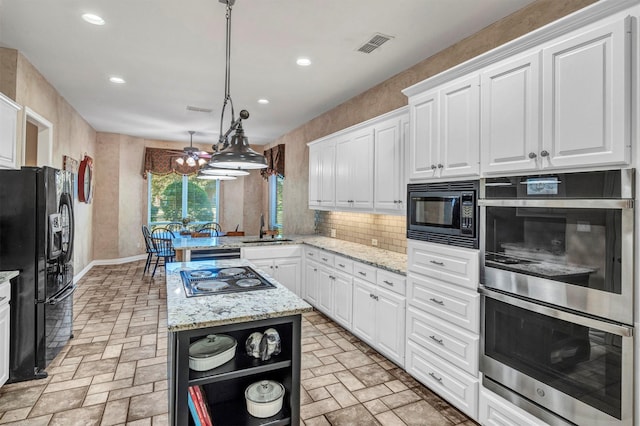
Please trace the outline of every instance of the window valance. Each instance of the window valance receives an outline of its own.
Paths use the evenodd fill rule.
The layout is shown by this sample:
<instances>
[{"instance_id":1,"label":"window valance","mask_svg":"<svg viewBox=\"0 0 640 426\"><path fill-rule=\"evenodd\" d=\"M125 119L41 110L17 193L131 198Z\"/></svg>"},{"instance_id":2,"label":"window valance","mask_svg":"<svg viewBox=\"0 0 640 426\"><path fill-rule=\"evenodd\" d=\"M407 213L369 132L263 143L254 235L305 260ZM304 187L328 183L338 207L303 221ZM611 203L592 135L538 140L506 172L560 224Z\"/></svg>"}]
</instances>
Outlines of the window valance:
<instances>
[{"instance_id":1,"label":"window valance","mask_svg":"<svg viewBox=\"0 0 640 426\"><path fill-rule=\"evenodd\" d=\"M280 144L276 146L264 151L264 155L266 158L267 164L267 168L261 170L261 174L264 179L268 179L269 175L276 175L283 178L285 177L285 144Z\"/></svg>"},{"instance_id":2,"label":"window valance","mask_svg":"<svg viewBox=\"0 0 640 426\"><path fill-rule=\"evenodd\" d=\"M176 150L157 148L152 148L146 147L145 151L143 169L142 173L145 180L148 172L159 175L165 175L170 173L174 173L184 175L189 175L197 173L199 167L195 166L190 166L186 164L180 165L175 160L185 154L182 150Z\"/></svg>"}]
</instances>

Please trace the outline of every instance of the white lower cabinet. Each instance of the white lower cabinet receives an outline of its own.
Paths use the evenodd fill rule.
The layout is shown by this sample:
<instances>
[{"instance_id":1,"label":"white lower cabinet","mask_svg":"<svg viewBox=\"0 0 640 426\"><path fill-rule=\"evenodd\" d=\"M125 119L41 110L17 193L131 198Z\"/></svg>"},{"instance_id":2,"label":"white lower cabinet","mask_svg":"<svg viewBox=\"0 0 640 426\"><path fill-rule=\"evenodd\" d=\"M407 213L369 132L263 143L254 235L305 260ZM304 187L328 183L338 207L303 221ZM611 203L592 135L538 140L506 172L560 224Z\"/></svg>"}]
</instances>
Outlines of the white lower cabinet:
<instances>
[{"instance_id":1,"label":"white lower cabinet","mask_svg":"<svg viewBox=\"0 0 640 426\"><path fill-rule=\"evenodd\" d=\"M250 247L242 249L242 258L246 259L250 261L259 268L268 273L277 281L299 296L303 294L301 283L302 273L302 262L301 260L302 250L301 246L293 245L288 246L270 247Z\"/></svg>"},{"instance_id":2,"label":"white lower cabinet","mask_svg":"<svg viewBox=\"0 0 640 426\"><path fill-rule=\"evenodd\" d=\"M354 279L353 292L353 318L352 331L362 339L372 344L375 339L375 314L376 302L374 298L375 286L361 279Z\"/></svg>"},{"instance_id":3,"label":"white lower cabinet","mask_svg":"<svg viewBox=\"0 0 640 426\"><path fill-rule=\"evenodd\" d=\"M407 343L406 363L405 367L407 372L426 385L431 389L446 399L457 408L472 418L477 419L478 392L479 384L478 379L460 370L409 339Z\"/></svg>"},{"instance_id":4,"label":"white lower cabinet","mask_svg":"<svg viewBox=\"0 0 640 426\"><path fill-rule=\"evenodd\" d=\"M10 281L6 281L0 284L0 387L9 379L10 355L9 349L10 347L10 308L11 286Z\"/></svg>"},{"instance_id":5,"label":"white lower cabinet","mask_svg":"<svg viewBox=\"0 0 640 426\"><path fill-rule=\"evenodd\" d=\"M317 278L318 294L318 304L316 307L333 318L333 303L334 303L332 270L324 266L319 266Z\"/></svg>"},{"instance_id":6,"label":"white lower cabinet","mask_svg":"<svg viewBox=\"0 0 640 426\"><path fill-rule=\"evenodd\" d=\"M342 273L334 272L333 277L333 293L334 297L333 308L334 320L347 329L351 329L352 323L352 311L353 289L353 279L350 275Z\"/></svg>"},{"instance_id":7,"label":"white lower cabinet","mask_svg":"<svg viewBox=\"0 0 640 426\"><path fill-rule=\"evenodd\" d=\"M479 410L478 419L482 426L544 426L548 424L511 403L500 396L481 386L479 397Z\"/></svg>"},{"instance_id":8,"label":"white lower cabinet","mask_svg":"<svg viewBox=\"0 0 640 426\"><path fill-rule=\"evenodd\" d=\"M314 306L318 305L319 292L318 285L318 263L308 258L305 259L304 274L304 282L303 289L304 287L303 297L307 302Z\"/></svg>"}]
</instances>

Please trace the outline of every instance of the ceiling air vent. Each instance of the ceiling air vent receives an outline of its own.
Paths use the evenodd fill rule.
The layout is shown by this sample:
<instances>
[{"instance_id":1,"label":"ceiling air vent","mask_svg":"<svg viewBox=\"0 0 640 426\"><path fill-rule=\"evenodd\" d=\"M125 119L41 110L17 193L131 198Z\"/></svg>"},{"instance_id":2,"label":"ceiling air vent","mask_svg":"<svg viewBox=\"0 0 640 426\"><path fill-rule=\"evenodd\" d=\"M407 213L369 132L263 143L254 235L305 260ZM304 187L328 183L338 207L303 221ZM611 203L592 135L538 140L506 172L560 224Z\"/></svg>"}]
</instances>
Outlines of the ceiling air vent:
<instances>
[{"instance_id":1,"label":"ceiling air vent","mask_svg":"<svg viewBox=\"0 0 640 426\"><path fill-rule=\"evenodd\" d=\"M362 46L357 49L357 51L368 54L380 47L380 46L393 38L392 36L385 35L380 33L376 33L366 42Z\"/></svg>"},{"instance_id":2,"label":"ceiling air vent","mask_svg":"<svg viewBox=\"0 0 640 426\"><path fill-rule=\"evenodd\" d=\"M208 108L197 107L188 105L186 108L187 110L197 112L207 113L211 113L212 111L212 109Z\"/></svg>"}]
</instances>

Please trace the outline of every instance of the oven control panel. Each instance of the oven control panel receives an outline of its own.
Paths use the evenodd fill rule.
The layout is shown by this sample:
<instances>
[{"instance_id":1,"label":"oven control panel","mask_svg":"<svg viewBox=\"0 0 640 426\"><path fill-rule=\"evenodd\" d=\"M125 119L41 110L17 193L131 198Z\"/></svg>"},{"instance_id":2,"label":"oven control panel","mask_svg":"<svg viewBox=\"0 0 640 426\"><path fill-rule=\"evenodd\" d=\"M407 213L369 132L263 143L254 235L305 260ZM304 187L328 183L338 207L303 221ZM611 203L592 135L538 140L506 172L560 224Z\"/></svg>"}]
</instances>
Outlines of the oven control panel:
<instances>
[{"instance_id":1,"label":"oven control panel","mask_svg":"<svg viewBox=\"0 0 640 426\"><path fill-rule=\"evenodd\" d=\"M475 194L471 192L469 193L463 193L461 196L461 206L460 229L462 234L470 235L474 235L475 209Z\"/></svg>"}]
</instances>

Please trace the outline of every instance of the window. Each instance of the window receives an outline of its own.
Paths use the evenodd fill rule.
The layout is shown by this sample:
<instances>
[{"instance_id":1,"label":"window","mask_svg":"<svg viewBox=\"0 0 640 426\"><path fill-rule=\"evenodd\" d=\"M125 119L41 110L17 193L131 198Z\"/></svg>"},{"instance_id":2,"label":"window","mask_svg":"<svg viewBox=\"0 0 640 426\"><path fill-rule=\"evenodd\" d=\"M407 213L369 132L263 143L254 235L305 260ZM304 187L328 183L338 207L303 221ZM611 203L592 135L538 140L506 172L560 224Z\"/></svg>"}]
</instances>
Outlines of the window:
<instances>
[{"instance_id":1,"label":"window","mask_svg":"<svg viewBox=\"0 0 640 426\"><path fill-rule=\"evenodd\" d=\"M190 176L171 173L166 175L155 175L148 172L148 192L149 196L148 203L148 222L150 226L164 224L172 222L181 222L183 218L187 217L191 220L191 224L199 225L209 222L218 222L218 208L219 180L207 180L197 179L195 174Z\"/></svg>"},{"instance_id":2,"label":"window","mask_svg":"<svg viewBox=\"0 0 640 426\"><path fill-rule=\"evenodd\" d=\"M270 228L274 230L277 229L282 231L283 217L283 184L284 178L276 175L271 175L269 178L269 192L270 224Z\"/></svg>"}]
</instances>

